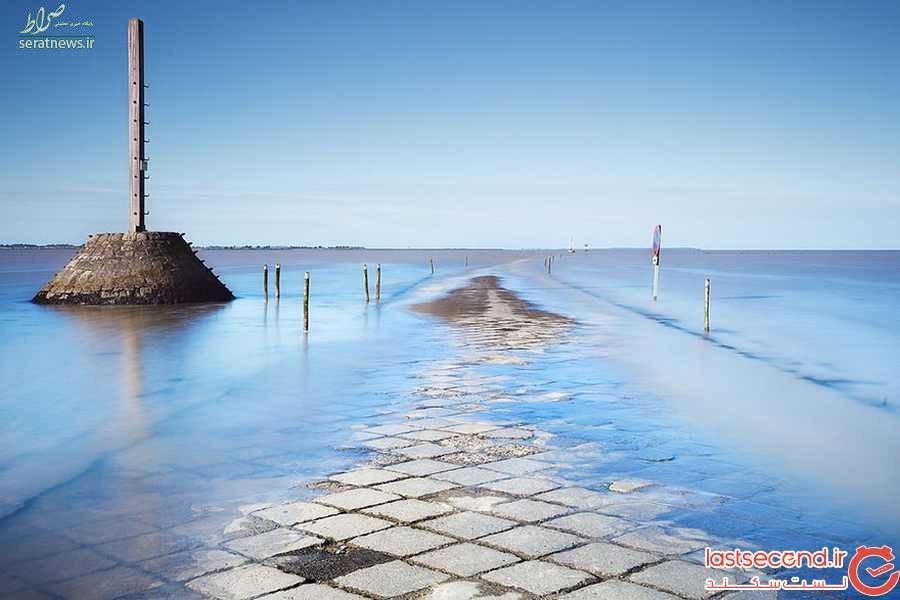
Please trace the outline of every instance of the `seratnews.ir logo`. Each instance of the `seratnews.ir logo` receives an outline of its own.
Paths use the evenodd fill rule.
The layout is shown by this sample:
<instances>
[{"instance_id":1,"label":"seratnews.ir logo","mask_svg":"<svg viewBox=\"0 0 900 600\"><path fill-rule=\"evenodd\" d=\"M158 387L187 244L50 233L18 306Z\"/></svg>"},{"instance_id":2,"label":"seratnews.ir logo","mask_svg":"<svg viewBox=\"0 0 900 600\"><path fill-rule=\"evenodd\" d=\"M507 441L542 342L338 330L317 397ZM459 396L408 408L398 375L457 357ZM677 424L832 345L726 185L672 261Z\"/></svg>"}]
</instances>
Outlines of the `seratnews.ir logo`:
<instances>
[{"instance_id":1,"label":"seratnews.ir logo","mask_svg":"<svg viewBox=\"0 0 900 600\"><path fill-rule=\"evenodd\" d=\"M48 11L42 6L34 12L29 12L26 18L25 27L19 31L19 49L92 49L95 39L94 35L84 35L72 34L77 28L88 27L93 27L93 21L66 21L60 19L66 9L66 4L60 4L54 11ZM53 33L46 33L49 29Z\"/></svg>"}]
</instances>

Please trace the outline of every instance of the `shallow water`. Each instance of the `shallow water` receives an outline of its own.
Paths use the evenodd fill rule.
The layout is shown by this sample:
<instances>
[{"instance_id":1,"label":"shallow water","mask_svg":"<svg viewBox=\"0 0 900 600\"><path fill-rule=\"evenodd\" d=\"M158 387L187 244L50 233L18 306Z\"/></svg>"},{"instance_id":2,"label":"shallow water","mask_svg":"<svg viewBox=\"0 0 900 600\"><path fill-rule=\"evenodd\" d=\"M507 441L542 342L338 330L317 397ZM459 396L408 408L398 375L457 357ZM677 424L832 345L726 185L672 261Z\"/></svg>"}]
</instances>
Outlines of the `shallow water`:
<instances>
[{"instance_id":1,"label":"shallow water","mask_svg":"<svg viewBox=\"0 0 900 600\"><path fill-rule=\"evenodd\" d=\"M239 300L225 305L152 308L67 308L34 306L26 301L65 260L69 251L25 250L0 254L0 373L5 384L0 405L0 487L2 566L19 585L66 595L53 576L27 577L43 557L88 551L102 573L118 563L139 566L155 557L205 545L239 516L242 505L310 494L304 482L350 466L366 456L351 443L358 427L410 408L415 389L441 365L466 357L451 326L407 310L406 304L436 296L477 274L500 274L505 286L544 308L574 317L578 322L570 334L523 364L482 364L471 370L479 376L498 377L490 416L540 425L564 449L566 475L586 485L603 485L618 476L636 476L735 499L724 511L685 511L672 516L684 525L781 546L898 540L900 513L894 507L897 489L896 357L900 331L894 308L900 294L900 253L701 253L673 250L664 256L660 300L651 304L646 252L611 251L560 257L549 277L540 266L543 253L468 252L470 267L463 267L465 252L221 250L204 254ZM361 262L383 262L385 281L381 304L362 302ZM262 296L260 264L284 264L284 288L280 301ZM312 272L311 333L302 335L299 297L304 269ZM713 278L713 329L702 335L702 284L705 276ZM437 273L432 277L426 261L435 255Z\"/></svg>"}]
</instances>

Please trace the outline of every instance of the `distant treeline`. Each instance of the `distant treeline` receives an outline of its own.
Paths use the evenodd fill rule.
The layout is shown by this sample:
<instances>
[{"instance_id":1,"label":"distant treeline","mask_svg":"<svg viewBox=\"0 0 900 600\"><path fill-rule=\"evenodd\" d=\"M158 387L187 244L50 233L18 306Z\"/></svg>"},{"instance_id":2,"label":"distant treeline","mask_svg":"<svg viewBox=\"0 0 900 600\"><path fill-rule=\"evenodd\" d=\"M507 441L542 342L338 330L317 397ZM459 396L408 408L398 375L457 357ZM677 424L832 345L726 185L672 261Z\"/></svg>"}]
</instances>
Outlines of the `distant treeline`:
<instances>
[{"instance_id":1,"label":"distant treeline","mask_svg":"<svg viewBox=\"0 0 900 600\"><path fill-rule=\"evenodd\" d=\"M212 245L208 246L198 246L202 249L225 250L280 250L303 249L347 250L365 250L364 246L290 246L268 245L245 245L241 246L231 245ZM74 249L80 247L79 245L58 243L56 244L42 244L16 243L14 244L0 244L0 249L41 248L61 248Z\"/></svg>"},{"instance_id":2,"label":"distant treeline","mask_svg":"<svg viewBox=\"0 0 900 600\"><path fill-rule=\"evenodd\" d=\"M342 245L334 246L292 246L270 245L244 245L240 246L232 245L210 245L208 246L199 246L203 249L222 250L245 250L249 249L254 250L281 250L304 249L348 250L362 250L366 247L360 246L346 246Z\"/></svg>"},{"instance_id":3,"label":"distant treeline","mask_svg":"<svg viewBox=\"0 0 900 600\"><path fill-rule=\"evenodd\" d=\"M39 244L19 243L14 244L0 244L0 249L34 248L67 248L71 249L78 248L78 245L56 243L58 244Z\"/></svg>"}]
</instances>

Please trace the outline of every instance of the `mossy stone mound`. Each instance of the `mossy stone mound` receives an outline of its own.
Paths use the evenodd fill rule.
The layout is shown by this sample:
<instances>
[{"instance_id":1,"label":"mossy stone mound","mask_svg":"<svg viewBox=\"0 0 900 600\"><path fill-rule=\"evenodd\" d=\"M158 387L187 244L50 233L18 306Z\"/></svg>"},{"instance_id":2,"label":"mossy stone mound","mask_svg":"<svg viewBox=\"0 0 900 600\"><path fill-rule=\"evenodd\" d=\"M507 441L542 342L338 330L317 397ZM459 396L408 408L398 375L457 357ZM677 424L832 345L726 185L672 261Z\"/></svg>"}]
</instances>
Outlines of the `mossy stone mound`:
<instances>
[{"instance_id":1,"label":"mossy stone mound","mask_svg":"<svg viewBox=\"0 0 900 600\"><path fill-rule=\"evenodd\" d=\"M234 296L210 269L200 260L181 234L172 232L141 232L137 233L105 233L92 235L60 272L33 298L33 302L44 304L120 305L172 304L194 302L219 302L232 300Z\"/></svg>"}]
</instances>

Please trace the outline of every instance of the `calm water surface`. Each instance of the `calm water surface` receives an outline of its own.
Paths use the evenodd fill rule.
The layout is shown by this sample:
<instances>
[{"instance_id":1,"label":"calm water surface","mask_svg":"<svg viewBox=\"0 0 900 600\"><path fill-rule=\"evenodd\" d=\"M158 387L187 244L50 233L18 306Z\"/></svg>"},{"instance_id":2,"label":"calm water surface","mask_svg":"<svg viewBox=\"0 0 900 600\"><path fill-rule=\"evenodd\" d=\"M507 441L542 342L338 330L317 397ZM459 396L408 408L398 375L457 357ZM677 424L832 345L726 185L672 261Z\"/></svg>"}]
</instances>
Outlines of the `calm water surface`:
<instances>
[{"instance_id":1,"label":"calm water surface","mask_svg":"<svg viewBox=\"0 0 900 600\"><path fill-rule=\"evenodd\" d=\"M646 251L603 251L559 257L550 276L542 268L543 253L469 252L469 268L463 267L465 252L208 250L204 256L239 299L225 305L134 308L37 307L26 301L72 253L64 250L5 250L0 256L0 371L3 383L0 412L0 569L19 579L43 558L77 550L120 556L130 564L199 545L234 519L241 505L309 494L303 482L346 467L362 458L356 450L343 449L358 425L410 404L411 378L422 366L455 357L448 327L406 310L405 305L441 292L474 274L499 273L505 285L539 305L577 318L574 337L524 368L485 366L483 373L510 377L508 385L522 397L569 390L568 402L512 402L497 414L540 425L569 446L570 476L598 485L618 473L740 497L737 521L796 513L799 525L790 536L754 525L759 543L815 544L821 540L900 540L898 409L900 393L895 357L900 349L900 253L755 253L671 251L663 256L660 300L649 300L650 271ZM386 278L382 303L363 303L361 264L382 262ZM263 301L260 268L279 261L284 265L283 297ZM312 332L301 334L300 296L303 270L312 271ZM702 333L703 278L713 279L712 332ZM692 514L682 517L685 525L713 529L723 515L701 519ZM578 448L603 448L603 459L589 451L579 460ZM426 263L434 255L437 273L432 277Z\"/></svg>"}]
</instances>

